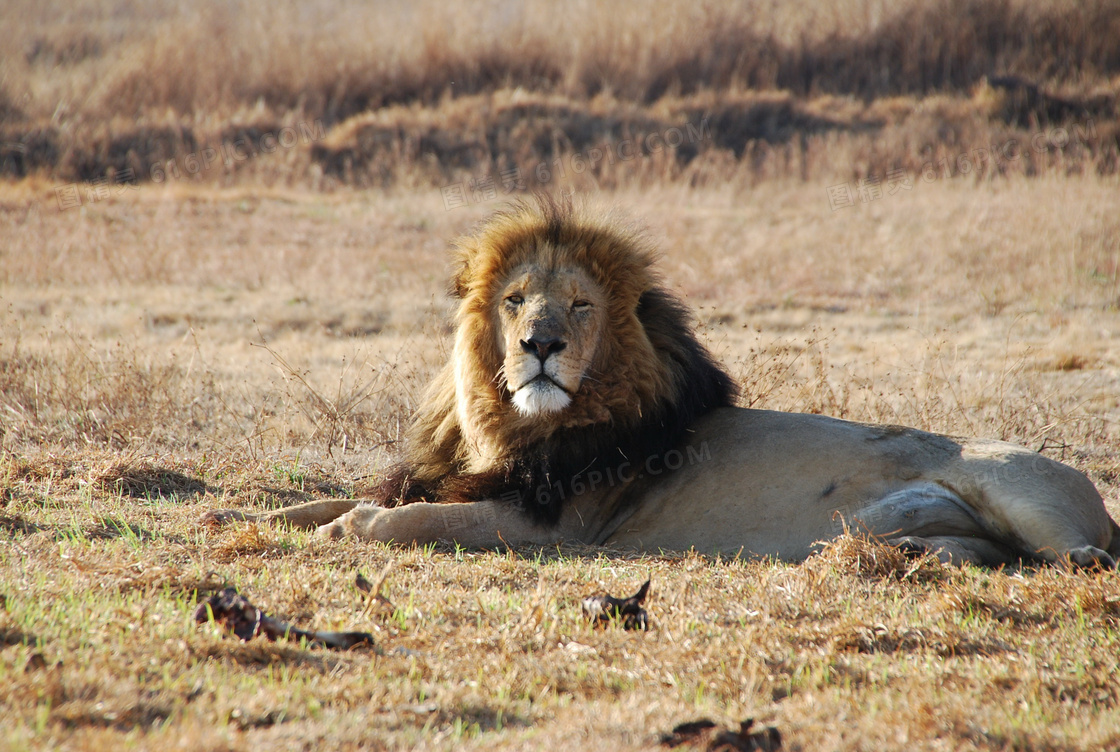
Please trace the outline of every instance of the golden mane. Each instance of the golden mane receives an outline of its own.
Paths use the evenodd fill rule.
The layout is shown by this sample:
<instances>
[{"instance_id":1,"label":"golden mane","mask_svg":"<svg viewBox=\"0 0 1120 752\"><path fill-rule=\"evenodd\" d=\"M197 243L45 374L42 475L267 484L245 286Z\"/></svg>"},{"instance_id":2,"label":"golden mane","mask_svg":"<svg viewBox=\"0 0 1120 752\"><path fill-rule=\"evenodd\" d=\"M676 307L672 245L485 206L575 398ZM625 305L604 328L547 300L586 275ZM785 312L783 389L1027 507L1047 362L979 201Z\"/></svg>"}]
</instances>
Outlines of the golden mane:
<instances>
[{"instance_id":1,"label":"golden mane","mask_svg":"<svg viewBox=\"0 0 1120 752\"><path fill-rule=\"evenodd\" d=\"M524 508L544 521L556 520L561 503L542 502L538 490L592 469L668 450L699 415L734 402L737 388L693 335L688 309L663 286L653 267L657 255L641 234L611 217L596 217L544 196L495 214L474 233L457 241L451 293L461 301L457 312L454 356L429 388L410 429L404 463L390 477L379 495L383 504L413 500L467 501L513 495L538 500ZM519 416L498 374L501 364L495 314L503 286L511 271L528 260L548 266L579 266L608 293L608 322L599 345L601 359L608 363L574 395L571 406L546 418Z\"/></svg>"}]
</instances>

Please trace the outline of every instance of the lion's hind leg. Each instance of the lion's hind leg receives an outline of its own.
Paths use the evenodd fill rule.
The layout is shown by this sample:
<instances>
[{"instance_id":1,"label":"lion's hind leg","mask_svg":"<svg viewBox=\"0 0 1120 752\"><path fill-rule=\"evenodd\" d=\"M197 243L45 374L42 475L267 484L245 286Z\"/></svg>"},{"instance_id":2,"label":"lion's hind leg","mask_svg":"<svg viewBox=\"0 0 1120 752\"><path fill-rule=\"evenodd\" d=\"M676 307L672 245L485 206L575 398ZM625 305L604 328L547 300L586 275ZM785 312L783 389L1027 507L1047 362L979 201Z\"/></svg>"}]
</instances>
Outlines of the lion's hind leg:
<instances>
[{"instance_id":1,"label":"lion's hind leg","mask_svg":"<svg viewBox=\"0 0 1120 752\"><path fill-rule=\"evenodd\" d=\"M857 529L864 530L909 553L923 555L927 553L936 555L942 562L960 565L967 563L988 566L1016 563L1022 556L990 533L967 504L956 493L937 483L924 481L907 484L861 509L852 519Z\"/></svg>"},{"instance_id":2,"label":"lion's hind leg","mask_svg":"<svg viewBox=\"0 0 1120 752\"><path fill-rule=\"evenodd\" d=\"M1068 555L1070 564L1080 569L1097 569L1108 570L1117 568L1117 561L1110 553L1091 545L1070 549L1065 553Z\"/></svg>"},{"instance_id":3,"label":"lion's hind leg","mask_svg":"<svg viewBox=\"0 0 1120 752\"><path fill-rule=\"evenodd\" d=\"M1020 562L1022 557L1011 548L987 539L964 536L932 536L928 537L910 536L888 538L886 542L897 547L907 554L918 556L932 554L944 563L956 565L971 564L992 567Z\"/></svg>"},{"instance_id":4,"label":"lion's hind leg","mask_svg":"<svg viewBox=\"0 0 1120 752\"><path fill-rule=\"evenodd\" d=\"M1116 557L1094 544L1082 530L1092 527L1077 514L1078 506L1059 498L1048 498L1039 493L1041 489L998 489L985 497L989 520L983 520L980 513L953 490L934 482L920 481L903 486L861 509L854 518L858 527L909 551L933 553L947 563L969 563L992 566L1029 561L1048 561L1057 565L1093 569L1111 569L1116 567ZM1082 499L1081 507L1094 511L1092 499Z\"/></svg>"},{"instance_id":5,"label":"lion's hind leg","mask_svg":"<svg viewBox=\"0 0 1120 752\"><path fill-rule=\"evenodd\" d=\"M297 528L307 529L318 528L329 523L360 505L362 501L351 499L325 499L265 512L246 512L238 510L210 510L202 515L201 522L208 526L219 526L235 522L283 522Z\"/></svg>"},{"instance_id":6,"label":"lion's hind leg","mask_svg":"<svg viewBox=\"0 0 1120 752\"><path fill-rule=\"evenodd\" d=\"M1025 561L1045 561L1044 557L1029 555L989 539L958 536L936 536L930 537L904 536L887 539L887 543L898 547L907 553L916 555L933 554L944 563L960 565L966 563L991 567L1016 564ZM1116 568L1116 560L1107 552L1092 545L1067 550L1068 563L1073 568L1107 570ZM1058 559L1054 562L1062 567L1067 564L1066 559Z\"/></svg>"},{"instance_id":7,"label":"lion's hind leg","mask_svg":"<svg viewBox=\"0 0 1120 752\"><path fill-rule=\"evenodd\" d=\"M1004 541L1014 544L1017 549L1058 566L1091 569L1115 569L1120 547L1116 539L1116 525L1109 515L1095 486L1083 473L1069 466L1025 449L1006 445L981 443L969 450L964 471L953 478L988 528L997 532Z\"/></svg>"}]
</instances>

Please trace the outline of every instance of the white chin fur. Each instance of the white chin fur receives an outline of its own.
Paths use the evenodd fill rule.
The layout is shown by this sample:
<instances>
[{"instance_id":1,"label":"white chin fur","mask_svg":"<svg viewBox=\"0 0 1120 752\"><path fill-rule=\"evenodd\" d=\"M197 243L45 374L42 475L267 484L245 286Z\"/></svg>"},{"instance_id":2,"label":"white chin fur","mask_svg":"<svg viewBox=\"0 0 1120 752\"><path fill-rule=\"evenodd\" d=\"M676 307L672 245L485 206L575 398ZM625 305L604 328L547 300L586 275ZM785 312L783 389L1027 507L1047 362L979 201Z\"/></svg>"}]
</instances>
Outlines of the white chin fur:
<instances>
[{"instance_id":1,"label":"white chin fur","mask_svg":"<svg viewBox=\"0 0 1120 752\"><path fill-rule=\"evenodd\" d=\"M523 387L513 394L512 401L516 409L523 415L533 415L558 411L567 407L572 400L567 393L554 384L543 381L533 381Z\"/></svg>"}]
</instances>

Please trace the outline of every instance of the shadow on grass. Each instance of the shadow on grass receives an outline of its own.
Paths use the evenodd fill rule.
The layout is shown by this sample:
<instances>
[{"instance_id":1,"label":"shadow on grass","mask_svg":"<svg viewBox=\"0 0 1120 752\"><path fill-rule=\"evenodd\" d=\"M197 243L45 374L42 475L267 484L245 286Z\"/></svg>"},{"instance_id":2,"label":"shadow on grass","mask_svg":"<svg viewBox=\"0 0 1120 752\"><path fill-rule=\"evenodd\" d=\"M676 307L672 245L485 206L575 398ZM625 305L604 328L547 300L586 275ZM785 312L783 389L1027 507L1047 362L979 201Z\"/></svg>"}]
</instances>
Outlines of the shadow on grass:
<instances>
[{"instance_id":1,"label":"shadow on grass","mask_svg":"<svg viewBox=\"0 0 1120 752\"><path fill-rule=\"evenodd\" d=\"M102 489L127 497L150 500L159 499L179 500L204 494L216 490L207 486L203 481L175 470L144 461L137 462L121 461L114 464L97 475L95 481Z\"/></svg>"}]
</instances>

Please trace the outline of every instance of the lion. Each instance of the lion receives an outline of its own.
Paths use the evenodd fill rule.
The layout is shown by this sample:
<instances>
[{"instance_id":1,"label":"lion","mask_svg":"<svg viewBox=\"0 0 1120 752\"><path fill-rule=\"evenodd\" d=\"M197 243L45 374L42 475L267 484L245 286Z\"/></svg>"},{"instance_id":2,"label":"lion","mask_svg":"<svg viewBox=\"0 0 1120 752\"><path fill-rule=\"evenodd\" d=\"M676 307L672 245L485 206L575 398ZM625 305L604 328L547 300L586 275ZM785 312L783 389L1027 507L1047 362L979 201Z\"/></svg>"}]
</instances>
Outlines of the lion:
<instances>
[{"instance_id":1,"label":"lion","mask_svg":"<svg viewBox=\"0 0 1120 752\"><path fill-rule=\"evenodd\" d=\"M737 407L738 387L694 334L688 308L665 285L654 268L655 251L643 234L612 218L543 197L500 211L455 245L452 293L458 300L453 356L431 383L407 433L405 454L369 500L329 499L269 512L212 511L206 522L283 520L332 539L348 536L407 545L445 541L471 548L574 542L654 552L680 551L800 561L849 528L918 554L929 552L948 562L993 566L1031 560L1086 567L1114 568L1120 553L1120 533L1095 487L1081 472L1026 448L996 440L948 437L911 428L851 422L815 414L795 414Z\"/></svg>"}]
</instances>

